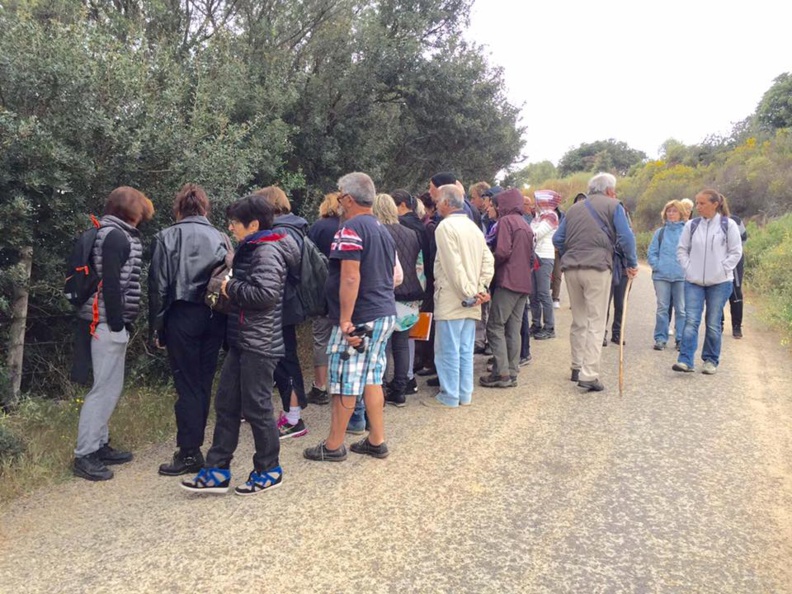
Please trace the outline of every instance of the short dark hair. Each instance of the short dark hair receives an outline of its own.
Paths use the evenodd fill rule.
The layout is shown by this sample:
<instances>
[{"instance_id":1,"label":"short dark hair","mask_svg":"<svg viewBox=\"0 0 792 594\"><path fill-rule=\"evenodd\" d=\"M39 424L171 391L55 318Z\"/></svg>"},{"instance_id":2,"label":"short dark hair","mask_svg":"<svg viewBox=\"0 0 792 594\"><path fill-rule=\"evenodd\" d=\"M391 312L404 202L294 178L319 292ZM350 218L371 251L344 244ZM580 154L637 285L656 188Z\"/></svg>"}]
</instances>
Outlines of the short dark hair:
<instances>
[{"instance_id":1,"label":"short dark hair","mask_svg":"<svg viewBox=\"0 0 792 594\"><path fill-rule=\"evenodd\" d=\"M186 183L176 195L173 205L173 211L175 219L179 219L191 216L205 216L209 213L210 207L209 200L203 188L199 185L191 183Z\"/></svg>"},{"instance_id":2,"label":"short dark hair","mask_svg":"<svg viewBox=\"0 0 792 594\"><path fill-rule=\"evenodd\" d=\"M436 174L430 178L431 183L437 188L438 188L444 185L452 185L457 182L457 178L455 174L451 172L441 172Z\"/></svg>"},{"instance_id":3,"label":"short dark hair","mask_svg":"<svg viewBox=\"0 0 792 594\"><path fill-rule=\"evenodd\" d=\"M434 203L429 192L426 192L422 194L417 198L424 204L424 206L428 209L434 210L436 208Z\"/></svg>"},{"instance_id":4,"label":"short dark hair","mask_svg":"<svg viewBox=\"0 0 792 594\"><path fill-rule=\"evenodd\" d=\"M109 195L105 204L104 214L114 216L122 220L127 223L135 225L152 219L154 214L154 208L152 202L141 192L134 188L126 186L115 188Z\"/></svg>"},{"instance_id":5,"label":"short dark hair","mask_svg":"<svg viewBox=\"0 0 792 594\"><path fill-rule=\"evenodd\" d=\"M391 195L392 198L397 207L403 204L411 210L415 210L415 203L413 198L411 194L405 189L397 189L392 192Z\"/></svg>"},{"instance_id":6,"label":"short dark hair","mask_svg":"<svg viewBox=\"0 0 792 594\"><path fill-rule=\"evenodd\" d=\"M266 198L260 195L253 194L236 201L227 207L226 212L228 219L233 220L237 220L247 227L256 219L259 223L260 230L268 230L272 229L274 217L274 210Z\"/></svg>"}]
</instances>

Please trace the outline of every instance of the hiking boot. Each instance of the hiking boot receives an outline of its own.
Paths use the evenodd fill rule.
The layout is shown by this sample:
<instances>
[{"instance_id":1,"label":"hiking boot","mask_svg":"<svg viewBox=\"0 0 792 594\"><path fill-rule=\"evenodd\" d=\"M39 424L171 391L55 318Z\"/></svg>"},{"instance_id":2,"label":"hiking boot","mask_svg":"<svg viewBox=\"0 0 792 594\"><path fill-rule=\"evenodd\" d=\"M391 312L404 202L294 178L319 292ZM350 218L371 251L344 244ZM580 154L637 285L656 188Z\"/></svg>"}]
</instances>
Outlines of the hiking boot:
<instances>
[{"instance_id":1,"label":"hiking boot","mask_svg":"<svg viewBox=\"0 0 792 594\"><path fill-rule=\"evenodd\" d=\"M418 392L418 388L417 381L414 376L413 378L409 379L405 390L405 393L410 394L414 394Z\"/></svg>"},{"instance_id":2,"label":"hiking boot","mask_svg":"<svg viewBox=\"0 0 792 594\"><path fill-rule=\"evenodd\" d=\"M394 406L398 407L402 407L406 406L406 400L404 392L400 392L390 391L385 396L385 402Z\"/></svg>"},{"instance_id":3,"label":"hiking boot","mask_svg":"<svg viewBox=\"0 0 792 594\"><path fill-rule=\"evenodd\" d=\"M279 439L296 438L306 435L308 431L302 418L296 424L292 425L287 422L278 427L279 435Z\"/></svg>"},{"instance_id":4,"label":"hiking boot","mask_svg":"<svg viewBox=\"0 0 792 594\"><path fill-rule=\"evenodd\" d=\"M530 354L525 357L520 358L518 366L523 367L529 365L532 361L532 357Z\"/></svg>"},{"instance_id":5,"label":"hiking boot","mask_svg":"<svg viewBox=\"0 0 792 594\"><path fill-rule=\"evenodd\" d=\"M255 470L251 472L248 479L244 484L240 485L235 488L235 493L240 496L253 495L266 490L271 490L279 487L282 483L282 468L279 466L267 471L259 472Z\"/></svg>"},{"instance_id":6,"label":"hiking boot","mask_svg":"<svg viewBox=\"0 0 792 594\"><path fill-rule=\"evenodd\" d=\"M578 382L579 380L580 369L571 369L571 375L570 380L574 382Z\"/></svg>"},{"instance_id":7,"label":"hiking boot","mask_svg":"<svg viewBox=\"0 0 792 594\"><path fill-rule=\"evenodd\" d=\"M598 378L593 380L583 381L585 380L578 381L578 387L583 389L588 392L595 391L604 391L604 386Z\"/></svg>"},{"instance_id":8,"label":"hiking boot","mask_svg":"<svg viewBox=\"0 0 792 594\"><path fill-rule=\"evenodd\" d=\"M733 330L733 338L738 339L744 338L740 327L734 327Z\"/></svg>"},{"instance_id":9,"label":"hiking boot","mask_svg":"<svg viewBox=\"0 0 792 594\"><path fill-rule=\"evenodd\" d=\"M381 459L388 457L389 453L386 443L384 442L376 446L372 445L367 437L359 442L353 443L350 447L351 451L358 454L367 455Z\"/></svg>"},{"instance_id":10,"label":"hiking boot","mask_svg":"<svg viewBox=\"0 0 792 594\"><path fill-rule=\"evenodd\" d=\"M554 330L542 330L532 337L536 340L541 340L554 339L556 336Z\"/></svg>"},{"instance_id":11,"label":"hiking boot","mask_svg":"<svg viewBox=\"0 0 792 594\"><path fill-rule=\"evenodd\" d=\"M435 376L436 377L432 377L427 380L426 385L432 387L439 387L440 385L439 378Z\"/></svg>"},{"instance_id":12,"label":"hiking boot","mask_svg":"<svg viewBox=\"0 0 792 594\"><path fill-rule=\"evenodd\" d=\"M717 370L717 366L710 361L704 361L702 368L702 373L708 375L714 375Z\"/></svg>"},{"instance_id":13,"label":"hiking boot","mask_svg":"<svg viewBox=\"0 0 792 594\"><path fill-rule=\"evenodd\" d=\"M508 388L516 386L516 381L513 382L510 376L498 376L490 374L491 375L480 377L479 382L481 386L491 388L497 387L498 388Z\"/></svg>"},{"instance_id":14,"label":"hiking boot","mask_svg":"<svg viewBox=\"0 0 792 594\"><path fill-rule=\"evenodd\" d=\"M307 396L307 401L312 404L320 405L324 405L328 404L330 399L327 390L320 389L313 384L311 389Z\"/></svg>"},{"instance_id":15,"label":"hiking boot","mask_svg":"<svg viewBox=\"0 0 792 594\"><path fill-rule=\"evenodd\" d=\"M160 465L159 470L159 475L170 476L176 476L199 472L204 464L204 458L200 450L189 450L179 449L173 455L172 462Z\"/></svg>"},{"instance_id":16,"label":"hiking boot","mask_svg":"<svg viewBox=\"0 0 792 594\"><path fill-rule=\"evenodd\" d=\"M104 463L100 458L97 451L82 457L75 457L73 464L73 475L92 481L103 481L112 479L114 475L113 470L108 469Z\"/></svg>"},{"instance_id":17,"label":"hiking boot","mask_svg":"<svg viewBox=\"0 0 792 594\"><path fill-rule=\"evenodd\" d=\"M100 447L96 453L101 461L106 465L114 465L126 463L132 461L134 455L130 452L114 449L107 443Z\"/></svg>"},{"instance_id":18,"label":"hiking boot","mask_svg":"<svg viewBox=\"0 0 792 594\"><path fill-rule=\"evenodd\" d=\"M666 346L666 342L660 341L656 341L653 347L653 349L657 351L661 351L665 350Z\"/></svg>"},{"instance_id":19,"label":"hiking boot","mask_svg":"<svg viewBox=\"0 0 792 594\"><path fill-rule=\"evenodd\" d=\"M346 447L342 444L338 449L332 450L326 448L324 440L321 443L314 447L304 449L303 455L307 459L317 461L331 461L338 462L346 460L347 456L347 452Z\"/></svg>"},{"instance_id":20,"label":"hiking boot","mask_svg":"<svg viewBox=\"0 0 792 594\"><path fill-rule=\"evenodd\" d=\"M181 482L180 487L190 492L201 493L222 494L226 493L229 487L231 476L230 468L204 468L200 469L195 477Z\"/></svg>"},{"instance_id":21,"label":"hiking boot","mask_svg":"<svg viewBox=\"0 0 792 594\"><path fill-rule=\"evenodd\" d=\"M694 372L695 370L693 366L689 366L685 363L681 362L677 362L672 365L672 370L679 372Z\"/></svg>"}]
</instances>

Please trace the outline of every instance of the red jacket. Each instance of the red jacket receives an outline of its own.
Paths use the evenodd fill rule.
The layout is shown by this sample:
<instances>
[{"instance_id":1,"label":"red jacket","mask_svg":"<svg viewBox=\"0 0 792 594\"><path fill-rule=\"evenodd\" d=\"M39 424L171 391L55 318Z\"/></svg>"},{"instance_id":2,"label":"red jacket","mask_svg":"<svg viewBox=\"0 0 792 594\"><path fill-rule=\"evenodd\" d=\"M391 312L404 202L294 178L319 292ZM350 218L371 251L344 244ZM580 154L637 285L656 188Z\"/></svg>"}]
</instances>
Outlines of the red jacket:
<instances>
[{"instance_id":1,"label":"red jacket","mask_svg":"<svg viewBox=\"0 0 792 594\"><path fill-rule=\"evenodd\" d=\"M493 286L497 288L503 288L522 294L530 294L532 287L531 277L534 247L533 232L530 226L523 217L523 195L516 189L509 189L497 195L498 211L498 229L494 252L495 264L495 273Z\"/></svg>"}]
</instances>

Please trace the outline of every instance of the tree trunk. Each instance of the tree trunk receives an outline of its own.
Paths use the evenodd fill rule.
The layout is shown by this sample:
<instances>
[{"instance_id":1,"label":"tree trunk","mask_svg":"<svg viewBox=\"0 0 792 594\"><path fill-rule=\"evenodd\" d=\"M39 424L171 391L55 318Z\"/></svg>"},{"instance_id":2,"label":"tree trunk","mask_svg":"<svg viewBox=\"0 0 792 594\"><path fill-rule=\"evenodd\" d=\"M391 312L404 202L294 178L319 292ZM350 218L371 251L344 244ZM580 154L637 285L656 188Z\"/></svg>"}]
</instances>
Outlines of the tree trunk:
<instances>
[{"instance_id":1,"label":"tree trunk","mask_svg":"<svg viewBox=\"0 0 792 594\"><path fill-rule=\"evenodd\" d=\"M22 267L23 277L20 283L15 286L14 291L11 316L12 320L10 328L8 356L7 360L11 387L10 401L2 403L5 408L13 406L18 400L21 388L26 327L28 310L29 284L32 270L33 252L32 246L20 248L20 263Z\"/></svg>"}]
</instances>

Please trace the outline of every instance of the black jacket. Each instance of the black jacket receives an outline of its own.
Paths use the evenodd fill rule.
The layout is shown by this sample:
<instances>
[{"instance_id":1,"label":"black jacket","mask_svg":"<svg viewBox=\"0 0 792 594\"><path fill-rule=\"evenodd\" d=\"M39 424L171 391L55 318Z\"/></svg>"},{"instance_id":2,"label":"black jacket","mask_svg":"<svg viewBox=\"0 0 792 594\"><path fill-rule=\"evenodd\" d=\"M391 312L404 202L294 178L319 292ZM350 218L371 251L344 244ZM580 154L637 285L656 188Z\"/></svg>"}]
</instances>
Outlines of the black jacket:
<instances>
[{"instance_id":1,"label":"black jacket","mask_svg":"<svg viewBox=\"0 0 792 594\"><path fill-rule=\"evenodd\" d=\"M149 307L149 326L152 334L156 333L162 338L165 314L168 308L176 301L185 301L193 303L203 303L207 285L213 270L224 261L227 253L226 239L204 216L190 216L161 231L154 237L148 281Z\"/></svg>"},{"instance_id":2,"label":"black jacket","mask_svg":"<svg viewBox=\"0 0 792 594\"><path fill-rule=\"evenodd\" d=\"M285 289L284 290L282 322L284 326L298 325L306 319L301 302L297 294L297 288L300 283L300 269L303 241L309 230L309 223L301 217L289 213L276 217L273 226L273 230L280 234L285 233L295 240L298 251L298 259L288 272Z\"/></svg>"},{"instance_id":3,"label":"black jacket","mask_svg":"<svg viewBox=\"0 0 792 594\"><path fill-rule=\"evenodd\" d=\"M419 237L416 232L401 224L384 225L391 235L396 245L396 251L403 270L403 281L394 291L396 300L403 302L422 301L425 296L425 289L421 286L416 269L418 258L422 251Z\"/></svg>"},{"instance_id":4,"label":"black jacket","mask_svg":"<svg viewBox=\"0 0 792 594\"><path fill-rule=\"evenodd\" d=\"M226 287L231 304L231 310L228 317L227 336L228 345L244 351L256 352L267 357L280 358L285 355L282 328L282 315L283 293L288 269L299 264L300 254L297 244L290 236L280 232L259 232L251 239L241 243L234 256L233 274Z\"/></svg>"}]
</instances>

